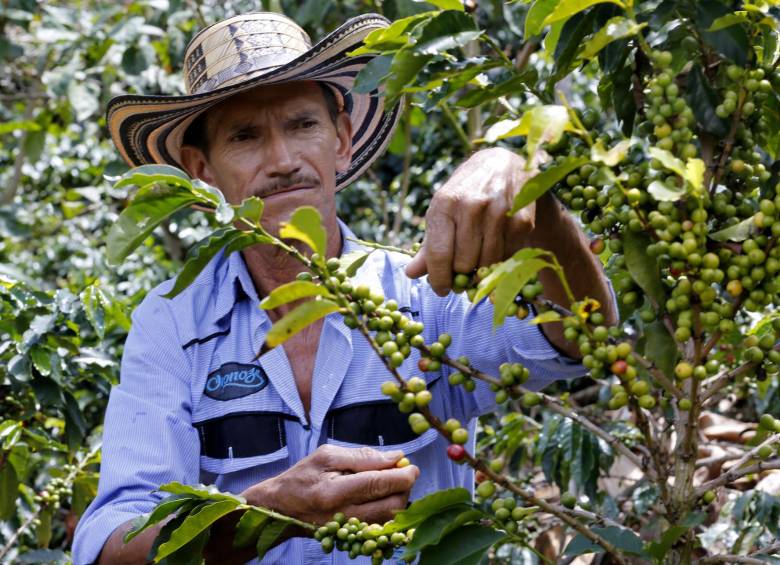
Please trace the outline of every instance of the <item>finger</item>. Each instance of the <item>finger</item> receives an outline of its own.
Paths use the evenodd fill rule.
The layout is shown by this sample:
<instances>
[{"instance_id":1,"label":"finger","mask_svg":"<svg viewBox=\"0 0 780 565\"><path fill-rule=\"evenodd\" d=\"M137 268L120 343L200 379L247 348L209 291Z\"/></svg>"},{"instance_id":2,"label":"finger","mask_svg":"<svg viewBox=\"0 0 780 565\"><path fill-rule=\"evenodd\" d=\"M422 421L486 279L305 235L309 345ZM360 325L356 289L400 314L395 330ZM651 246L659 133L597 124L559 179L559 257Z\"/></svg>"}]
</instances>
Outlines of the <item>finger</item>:
<instances>
[{"instance_id":1,"label":"finger","mask_svg":"<svg viewBox=\"0 0 780 565\"><path fill-rule=\"evenodd\" d=\"M521 247L524 238L534 230L535 226L535 212L536 208L535 203L531 203L517 213L508 218L505 231L505 241L504 243L506 252L511 252Z\"/></svg>"},{"instance_id":2,"label":"finger","mask_svg":"<svg viewBox=\"0 0 780 565\"><path fill-rule=\"evenodd\" d=\"M455 225L453 219L448 215L442 212L433 214L429 213L428 218L425 257L429 284L438 295L445 297L452 285L452 275L455 239Z\"/></svg>"},{"instance_id":3,"label":"finger","mask_svg":"<svg viewBox=\"0 0 780 565\"><path fill-rule=\"evenodd\" d=\"M491 202L485 215L485 225L481 251L479 261L479 266L488 266L505 258L504 235L505 225L507 220L506 209L500 200L497 199Z\"/></svg>"},{"instance_id":4,"label":"finger","mask_svg":"<svg viewBox=\"0 0 780 565\"><path fill-rule=\"evenodd\" d=\"M316 460L325 470L354 472L352 473L374 470L387 469L393 467L404 455L401 450L383 451L376 450L369 447L349 448L326 444L319 447L315 453Z\"/></svg>"},{"instance_id":5,"label":"finger","mask_svg":"<svg viewBox=\"0 0 780 565\"><path fill-rule=\"evenodd\" d=\"M403 468L395 468L378 471L367 471L333 477L329 483L328 488L335 499L340 499L353 504L359 504L382 499L392 495L407 492L411 489L419 474L419 470L416 466L410 465Z\"/></svg>"},{"instance_id":6,"label":"finger","mask_svg":"<svg viewBox=\"0 0 780 565\"><path fill-rule=\"evenodd\" d=\"M455 233L455 251L453 266L456 273L469 273L475 268L479 260L482 243L482 235L484 231L483 217L487 202L479 200L473 200L465 204L459 210Z\"/></svg>"},{"instance_id":7,"label":"finger","mask_svg":"<svg viewBox=\"0 0 780 565\"><path fill-rule=\"evenodd\" d=\"M416 254L407 265L405 269L405 272L408 277L415 279L424 275L428 272L425 258L426 246L424 241L422 245Z\"/></svg>"},{"instance_id":8,"label":"finger","mask_svg":"<svg viewBox=\"0 0 780 565\"><path fill-rule=\"evenodd\" d=\"M370 523L377 523L381 524L393 518L396 513L406 507L408 500L408 493L393 495L381 500L360 504L347 506L343 511L347 516L354 516L363 521Z\"/></svg>"}]
</instances>

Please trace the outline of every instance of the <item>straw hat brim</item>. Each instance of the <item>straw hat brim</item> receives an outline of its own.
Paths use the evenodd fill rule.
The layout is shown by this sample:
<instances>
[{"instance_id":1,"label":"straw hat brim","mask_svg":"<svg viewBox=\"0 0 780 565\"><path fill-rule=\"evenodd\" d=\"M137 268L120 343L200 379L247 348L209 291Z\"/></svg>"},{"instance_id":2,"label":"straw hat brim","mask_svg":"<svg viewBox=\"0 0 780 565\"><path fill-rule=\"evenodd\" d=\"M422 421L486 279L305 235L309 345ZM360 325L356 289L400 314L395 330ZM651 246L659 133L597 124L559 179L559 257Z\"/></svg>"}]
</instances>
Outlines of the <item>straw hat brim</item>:
<instances>
[{"instance_id":1,"label":"straw hat brim","mask_svg":"<svg viewBox=\"0 0 780 565\"><path fill-rule=\"evenodd\" d=\"M148 164L169 164L181 168L179 152L186 129L199 114L232 95L260 86L286 82L311 80L325 83L340 93L352 123L353 156L350 167L336 176L336 189L340 190L358 178L385 149L400 115L400 103L386 110L382 93L378 90L363 94L354 92L353 87L356 75L374 57L368 54L349 58L346 54L357 48L369 32L388 26L388 20L375 14L354 17L323 38L304 53L287 63L270 70L264 69L257 75L249 74L245 80L204 93L178 96L138 95L122 95L114 98L108 103L107 122L111 136L125 161L132 166Z\"/></svg>"}]
</instances>

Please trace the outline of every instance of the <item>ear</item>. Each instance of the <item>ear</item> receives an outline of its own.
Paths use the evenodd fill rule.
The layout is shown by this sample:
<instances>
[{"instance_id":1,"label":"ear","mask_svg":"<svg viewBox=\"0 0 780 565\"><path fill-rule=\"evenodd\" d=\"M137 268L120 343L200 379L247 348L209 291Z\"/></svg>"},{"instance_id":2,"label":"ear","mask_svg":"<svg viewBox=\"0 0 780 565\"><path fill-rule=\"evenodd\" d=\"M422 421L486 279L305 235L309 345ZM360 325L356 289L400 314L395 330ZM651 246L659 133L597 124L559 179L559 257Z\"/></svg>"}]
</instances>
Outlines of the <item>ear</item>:
<instances>
[{"instance_id":1,"label":"ear","mask_svg":"<svg viewBox=\"0 0 780 565\"><path fill-rule=\"evenodd\" d=\"M342 110L338 116L336 121L337 139L338 141L336 151L336 168L338 172L344 172L349 168L352 158L352 124L348 114Z\"/></svg>"},{"instance_id":2,"label":"ear","mask_svg":"<svg viewBox=\"0 0 780 565\"><path fill-rule=\"evenodd\" d=\"M180 153L180 161L188 174L193 178L197 178L213 186L215 179L206 155L201 149L191 145L182 145Z\"/></svg>"}]
</instances>

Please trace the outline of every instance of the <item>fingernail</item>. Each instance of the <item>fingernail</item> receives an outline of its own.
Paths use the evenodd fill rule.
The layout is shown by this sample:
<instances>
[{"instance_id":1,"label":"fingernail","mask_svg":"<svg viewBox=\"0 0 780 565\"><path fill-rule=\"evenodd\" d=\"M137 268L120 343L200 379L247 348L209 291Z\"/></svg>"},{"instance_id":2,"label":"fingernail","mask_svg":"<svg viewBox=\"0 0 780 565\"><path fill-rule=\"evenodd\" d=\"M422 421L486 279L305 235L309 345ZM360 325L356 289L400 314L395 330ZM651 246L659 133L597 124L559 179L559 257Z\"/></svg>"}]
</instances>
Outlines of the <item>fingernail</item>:
<instances>
[{"instance_id":1,"label":"fingernail","mask_svg":"<svg viewBox=\"0 0 780 565\"><path fill-rule=\"evenodd\" d=\"M389 451L383 452L385 459L394 461L399 459L404 456L403 455L403 451L397 450L392 450L394 451Z\"/></svg>"}]
</instances>

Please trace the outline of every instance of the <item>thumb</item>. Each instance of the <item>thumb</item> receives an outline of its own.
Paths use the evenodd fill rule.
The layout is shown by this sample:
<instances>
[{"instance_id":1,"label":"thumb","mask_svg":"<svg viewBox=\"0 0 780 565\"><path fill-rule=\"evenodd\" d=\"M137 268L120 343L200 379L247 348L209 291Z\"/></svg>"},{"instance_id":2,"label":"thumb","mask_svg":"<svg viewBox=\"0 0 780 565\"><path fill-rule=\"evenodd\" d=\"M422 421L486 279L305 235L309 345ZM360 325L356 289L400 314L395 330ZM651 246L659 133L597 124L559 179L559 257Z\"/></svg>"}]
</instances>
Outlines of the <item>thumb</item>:
<instances>
[{"instance_id":1,"label":"thumb","mask_svg":"<svg viewBox=\"0 0 780 565\"><path fill-rule=\"evenodd\" d=\"M405 269L405 272L408 277L415 279L427 274L427 266L425 258L425 247L424 243L417 253L407 265Z\"/></svg>"}]
</instances>

